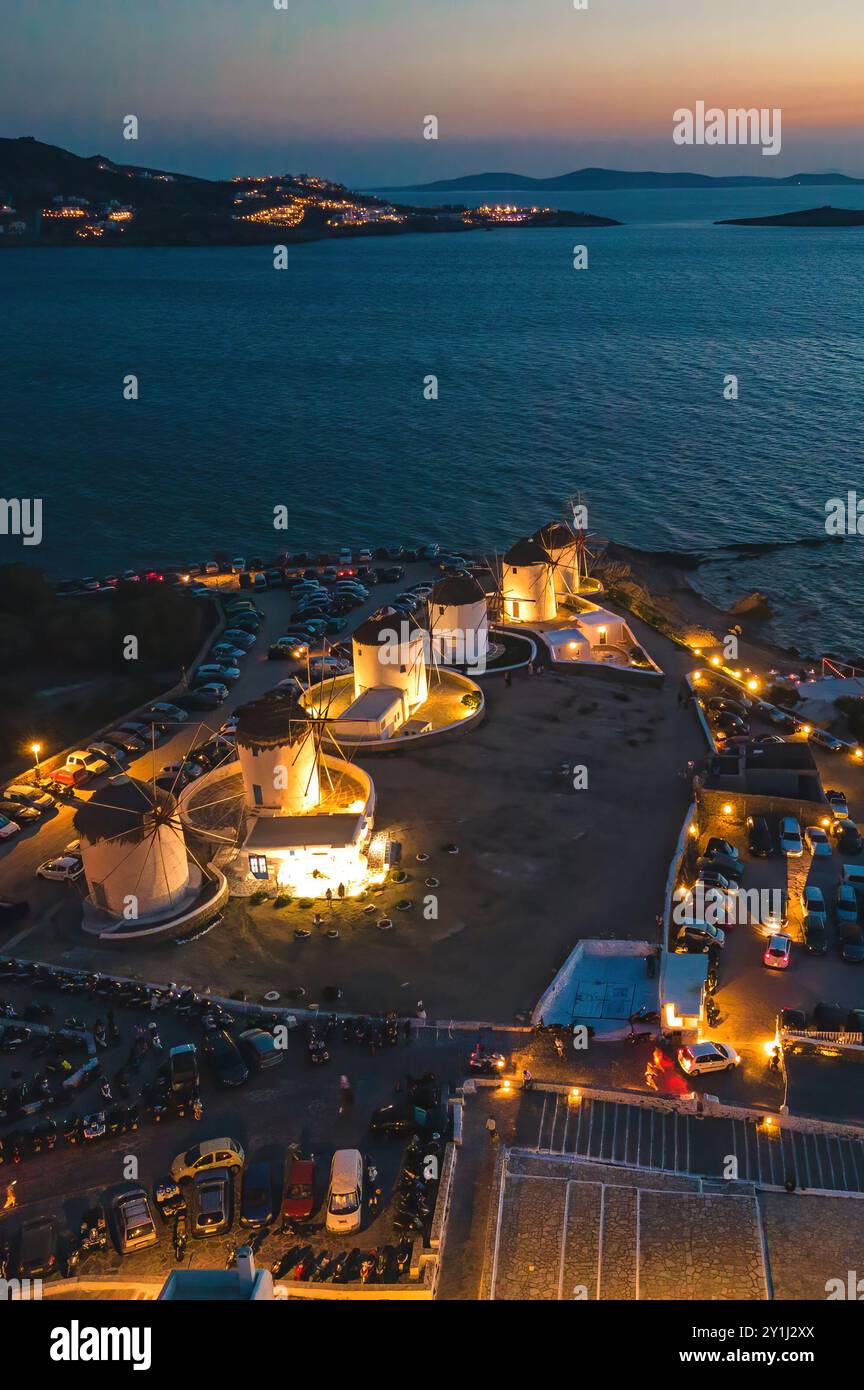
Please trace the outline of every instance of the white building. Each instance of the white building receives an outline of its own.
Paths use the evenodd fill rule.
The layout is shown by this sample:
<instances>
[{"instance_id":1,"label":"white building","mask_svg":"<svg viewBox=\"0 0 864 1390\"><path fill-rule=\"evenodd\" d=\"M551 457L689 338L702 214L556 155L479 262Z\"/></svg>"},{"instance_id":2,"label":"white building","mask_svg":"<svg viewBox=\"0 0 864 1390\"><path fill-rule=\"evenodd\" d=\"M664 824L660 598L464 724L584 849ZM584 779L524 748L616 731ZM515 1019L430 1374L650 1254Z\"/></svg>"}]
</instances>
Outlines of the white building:
<instances>
[{"instance_id":1,"label":"white building","mask_svg":"<svg viewBox=\"0 0 864 1390\"><path fill-rule=\"evenodd\" d=\"M434 587L429 603L429 618L432 649L436 660L444 665L471 666L485 665L488 648L488 623L487 596L475 577L465 574L442 578Z\"/></svg>"},{"instance_id":2,"label":"white building","mask_svg":"<svg viewBox=\"0 0 864 1390\"><path fill-rule=\"evenodd\" d=\"M516 542L503 558L501 591L504 621L529 624L552 620L557 616L558 609L555 590L554 570L548 554L535 538L525 538Z\"/></svg>"},{"instance_id":3,"label":"white building","mask_svg":"<svg viewBox=\"0 0 864 1390\"><path fill-rule=\"evenodd\" d=\"M335 898L341 888L348 897L361 890L371 877L366 855L373 828L375 795L371 778L361 768L321 752L318 722L310 717L297 698L278 690L239 708L236 741L247 810L241 833L244 873L302 896L321 898L329 887Z\"/></svg>"},{"instance_id":4,"label":"white building","mask_svg":"<svg viewBox=\"0 0 864 1390\"><path fill-rule=\"evenodd\" d=\"M318 805L320 793L315 724L297 699L260 699L240 708L236 735L236 745L248 807L266 814L302 814Z\"/></svg>"},{"instance_id":5,"label":"white building","mask_svg":"<svg viewBox=\"0 0 864 1390\"><path fill-rule=\"evenodd\" d=\"M169 793L122 775L111 778L106 786L75 812L74 823L80 842L88 895L93 905L112 916L132 923L174 911L194 895L196 885L190 885L190 867L176 799Z\"/></svg>"},{"instance_id":6,"label":"white building","mask_svg":"<svg viewBox=\"0 0 864 1390\"><path fill-rule=\"evenodd\" d=\"M535 533L533 538L541 547L552 564L554 572L553 579L556 595L559 600L573 595L579 592L582 578L580 567L580 551L577 539L572 530L563 522L550 522Z\"/></svg>"},{"instance_id":7,"label":"white building","mask_svg":"<svg viewBox=\"0 0 864 1390\"><path fill-rule=\"evenodd\" d=\"M367 690L388 687L401 693L407 719L410 713L428 698L428 682L425 649L425 634L410 615L384 608L359 625L352 637L355 696L358 700Z\"/></svg>"}]
</instances>

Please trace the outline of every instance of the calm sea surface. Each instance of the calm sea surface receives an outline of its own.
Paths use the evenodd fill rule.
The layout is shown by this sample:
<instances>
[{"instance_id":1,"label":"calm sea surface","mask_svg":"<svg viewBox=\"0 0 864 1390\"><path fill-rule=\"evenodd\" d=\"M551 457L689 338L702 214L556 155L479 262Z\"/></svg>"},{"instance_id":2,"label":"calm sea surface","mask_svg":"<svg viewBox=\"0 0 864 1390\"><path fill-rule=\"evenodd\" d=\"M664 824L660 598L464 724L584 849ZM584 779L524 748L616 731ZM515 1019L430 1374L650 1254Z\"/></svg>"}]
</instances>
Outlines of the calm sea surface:
<instances>
[{"instance_id":1,"label":"calm sea surface","mask_svg":"<svg viewBox=\"0 0 864 1390\"><path fill-rule=\"evenodd\" d=\"M553 198L557 205L615 216L623 227L395 237L290 248L288 270L275 272L268 249L26 250L0 255L3 495L44 498L44 541L39 549L0 539L0 555L42 563L55 575L107 572L122 567L282 548L437 539L459 546L500 548L559 512L564 496L583 490L593 530L648 549L710 549L740 542L782 542L823 535L826 499L864 488L864 232L714 227L714 218L779 212L824 203L863 207L864 189L595 193ZM784 549L744 560L724 552L697 574L704 591L721 600L761 586L781 605L771 633L806 650L864 651L864 537L835 546ZM290 531L273 532L273 507L289 507ZM575 243L589 246L589 270L571 268ZM724 401L723 381L729 372L739 377L739 400ZM123 401L125 375L138 377L140 400ZM438 378L438 400L423 400L428 375Z\"/></svg>"}]
</instances>

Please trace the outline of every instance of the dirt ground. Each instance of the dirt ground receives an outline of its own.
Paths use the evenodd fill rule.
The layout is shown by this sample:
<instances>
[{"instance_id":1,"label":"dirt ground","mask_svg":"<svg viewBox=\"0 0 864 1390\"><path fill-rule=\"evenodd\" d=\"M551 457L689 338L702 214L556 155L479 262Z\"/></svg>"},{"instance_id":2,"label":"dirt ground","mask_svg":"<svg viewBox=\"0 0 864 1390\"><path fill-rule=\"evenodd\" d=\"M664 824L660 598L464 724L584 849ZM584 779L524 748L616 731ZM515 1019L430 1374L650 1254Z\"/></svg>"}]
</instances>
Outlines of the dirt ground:
<instances>
[{"instance_id":1,"label":"dirt ground","mask_svg":"<svg viewBox=\"0 0 864 1390\"><path fill-rule=\"evenodd\" d=\"M422 998L429 1017L507 1022L535 1003L580 937L655 938L668 866L689 796L681 770L703 750L695 719L677 701L681 674L692 659L638 622L637 635L669 674L662 690L572 673L516 674L509 689L499 677L485 681L488 713L484 723L450 744L365 760L377 791L376 826L389 828L400 843L407 884L388 884L372 901L380 911L365 915L362 903L319 910L341 932L337 940L316 932L306 941L294 941L294 927L312 926L313 910L233 902L221 926L195 943L128 952L88 942L61 914L28 936L25 953L32 958L65 960L149 979L181 979L219 993L306 990L305 1002L318 1001L325 985L341 986L345 1010L411 1009ZM587 768L587 786L575 791L570 768ZM379 915L392 918L393 930L381 931L376 925ZM410 910L395 910L403 897L412 900ZM459 846L458 856L443 850L448 842ZM426 877L438 878L439 887L426 887Z\"/></svg>"}]
</instances>

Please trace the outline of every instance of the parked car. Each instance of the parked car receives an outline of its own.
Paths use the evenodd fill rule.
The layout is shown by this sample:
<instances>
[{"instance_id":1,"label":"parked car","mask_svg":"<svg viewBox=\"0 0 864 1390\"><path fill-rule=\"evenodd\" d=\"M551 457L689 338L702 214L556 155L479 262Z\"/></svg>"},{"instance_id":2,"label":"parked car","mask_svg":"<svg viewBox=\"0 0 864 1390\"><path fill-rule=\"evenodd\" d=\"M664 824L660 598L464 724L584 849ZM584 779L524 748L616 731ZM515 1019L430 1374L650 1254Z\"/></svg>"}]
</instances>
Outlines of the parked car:
<instances>
[{"instance_id":1,"label":"parked car","mask_svg":"<svg viewBox=\"0 0 864 1390\"><path fill-rule=\"evenodd\" d=\"M824 913L826 909L822 889L816 885L804 884L800 891L799 898L803 912L814 911Z\"/></svg>"},{"instance_id":2,"label":"parked car","mask_svg":"<svg viewBox=\"0 0 864 1390\"><path fill-rule=\"evenodd\" d=\"M255 1070L262 1071L281 1064L285 1058L285 1049L277 1046L274 1036L270 1033L259 1028L253 1028L240 1032L239 1043L244 1056Z\"/></svg>"},{"instance_id":3,"label":"parked car","mask_svg":"<svg viewBox=\"0 0 864 1390\"><path fill-rule=\"evenodd\" d=\"M768 940L763 953L763 963L770 968L777 969L787 969L791 958L792 944L792 938L787 935L773 935Z\"/></svg>"},{"instance_id":4,"label":"parked car","mask_svg":"<svg viewBox=\"0 0 864 1390\"><path fill-rule=\"evenodd\" d=\"M55 770L52 774L54 781L63 786L77 786L109 771L109 764L105 759L87 750L78 749L68 754L64 765Z\"/></svg>"},{"instance_id":5,"label":"parked car","mask_svg":"<svg viewBox=\"0 0 864 1390\"><path fill-rule=\"evenodd\" d=\"M175 1097L189 1095L199 1087L199 1075L196 1046L190 1042L171 1047L168 1059L169 1079L172 1093Z\"/></svg>"},{"instance_id":6,"label":"parked car","mask_svg":"<svg viewBox=\"0 0 864 1390\"><path fill-rule=\"evenodd\" d=\"M215 662L236 666L238 662L244 659L246 655L246 650L223 641L212 648L210 654Z\"/></svg>"},{"instance_id":7,"label":"parked car","mask_svg":"<svg viewBox=\"0 0 864 1390\"><path fill-rule=\"evenodd\" d=\"M204 1055L210 1069L221 1085L234 1087L242 1085L248 1080L249 1070L232 1036L226 1030L217 1030L207 1034L204 1043Z\"/></svg>"},{"instance_id":8,"label":"parked car","mask_svg":"<svg viewBox=\"0 0 864 1390\"><path fill-rule=\"evenodd\" d=\"M5 789L3 796L5 800L27 806L34 807L44 814L53 809L56 804L55 798L38 788L22 784L14 783Z\"/></svg>"},{"instance_id":9,"label":"parked car","mask_svg":"<svg viewBox=\"0 0 864 1390\"><path fill-rule=\"evenodd\" d=\"M110 1203L109 1214L113 1224L116 1243L120 1254L125 1255L158 1243L158 1234L147 1194L144 1187L132 1186L113 1197Z\"/></svg>"},{"instance_id":10,"label":"parked car","mask_svg":"<svg viewBox=\"0 0 864 1390\"><path fill-rule=\"evenodd\" d=\"M88 745L87 751L92 753L97 757L105 760L111 770L115 772L123 771L130 757L126 750L105 740Z\"/></svg>"},{"instance_id":11,"label":"parked car","mask_svg":"<svg viewBox=\"0 0 864 1390\"><path fill-rule=\"evenodd\" d=\"M149 705L144 712L148 722L155 716L157 719L165 721L170 724L175 722L182 723L187 721L189 717L188 713L176 704L171 702L158 701Z\"/></svg>"},{"instance_id":12,"label":"parked car","mask_svg":"<svg viewBox=\"0 0 864 1390\"><path fill-rule=\"evenodd\" d=\"M781 854L788 858L803 857L803 847L800 826L796 818L790 817L785 817L780 820L779 831L779 848Z\"/></svg>"},{"instance_id":13,"label":"parked car","mask_svg":"<svg viewBox=\"0 0 864 1390\"><path fill-rule=\"evenodd\" d=\"M787 711L774 706L763 706L763 713L769 722L777 728L784 732L795 732L798 726L798 720Z\"/></svg>"},{"instance_id":14,"label":"parked car","mask_svg":"<svg viewBox=\"0 0 864 1390\"><path fill-rule=\"evenodd\" d=\"M389 583L398 582L404 578L405 572L403 567L399 565L393 565L375 569L375 573L379 582L384 583Z\"/></svg>"},{"instance_id":15,"label":"parked car","mask_svg":"<svg viewBox=\"0 0 864 1390\"><path fill-rule=\"evenodd\" d=\"M363 1157L357 1149L342 1149L336 1151L332 1159L326 1204L325 1228L329 1233L344 1234L359 1230L362 1222L364 1175Z\"/></svg>"},{"instance_id":16,"label":"parked car","mask_svg":"<svg viewBox=\"0 0 864 1390\"><path fill-rule=\"evenodd\" d=\"M738 1053L729 1045L716 1041L703 1041L680 1047L677 1054L678 1064L687 1075L699 1075L710 1072L722 1071L739 1066L741 1059Z\"/></svg>"},{"instance_id":17,"label":"parked car","mask_svg":"<svg viewBox=\"0 0 864 1390\"><path fill-rule=\"evenodd\" d=\"M196 669L196 682L217 682L223 685L227 683L233 684L240 678L241 674L239 667L217 663L204 663Z\"/></svg>"},{"instance_id":18,"label":"parked car","mask_svg":"<svg viewBox=\"0 0 864 1390\"><path fill-rule=\"evenodd\" d=\"M826 915L822 912L814 911L805 913L803 920L803 931L805 950L812 955L823 955L827 953L828 945L828 931Z\"/></svg>"},{"instance_id":19,"label":"parked car","mask_svg":"<svg viewBox=\"0 0 864 1390\"><path fill-rule=\"evenodd\" d=\"M725 933L723 929L713 924L702 922L693 922L683 928L680 938L680 944L686 952L704 952L712 948L718 947L722 948L725 944Z\"/></svg>"},{"instance_id":20,"label":"parked car","mask_svg":"<svg viewBox=\"0 0 864 1390\"><path fill-rule=\"evenodd\" d=\"M834 753L841 753L847 750L847 745L841 740L826 731L816 728L812 728L808 736L809 740L825 750Z\"/></svg>"},{"instance_id":21,"label":"parked car","mask_svg":"<svg viewBox=\"0 0 864 1390\"><path fill-rule=\"evenodd\" d=\"M837 885L835 897L835 915L838 926L846 924L859 925L860 916L858 896L853 885L841 882Z\"/></svg>"},{"instance_id":22,"label":"parked car","mask_svg":"<svg viewBox=\"0 0 864 1390\"><path fill-rule=\"evenodd\" d=\"M767 820L763 817L748 816L746 822L749 850L754 857L770 857L774 851L773 838Z\"/></svg>"},{"instance_id":23,"label":"parked car","mask_svg":"<svg viewBox=\"0 0 864 1390\"><path fill-rule=\"evenodd\" d=\"M830 806L834 819L844 819L849 817L849 811L847 799L844 793L835 789L829 789L825 791L825 796Z\"/></svg>"},{"instance_id":24,"label":"parked car","mask_svg":"<svg viewBox=\"0 0 864 1390\"><path fill-rule=\"evenodd\" d=\"M201 1238L222 1234L230 1229L233 1219L233 1173L228 1167L217 1167L209 1171L197 1172L194 1179L192 1235Z\"/></svg>"},{"instance_id":25,"label":"parked car","mask_svg":"<svg viewBox=\"0 0 864 1390\"><path fill-rule=\"evenodd\" d=\"M836 844L837 851L843 854L857 855L864 850L864 841L855 823L848 819L834 820L829 828L829 832Z\"/></svg>"},{"instance_id":26,"label":"parked car","mask_svg":"<svg viewBox=\"0 0 864 1390\"><path fill-rule=\"evenodd\" d=\"M737 856L733 857L719 852L712 854L707 853L699 862L698 868L712 869L721 874L731 885L736 885L738 880L744 875L744 864Z\"/></svg>"},{"instance_id":27,"label":"parked car","mask_svg":"<svg viewBox=\"0 0 864 1390\"><path fill-rule=\"evenodd\" d=\"M255 644L256 639L254 634L245 630L241 627L232 627L223 632L223 637L226 643L230 643L234 646L248 652Z\"/></svg>"},{"instance_id":28,"label":"parked car","mask_svg":"<svg viewBox=\"0 0 864 1390\"><path fill-rule=\"evenodd\" d=\"M807 826L804 833L804 840L811 855L815 857L831 857L833 852L830 840L825 830L820 826Z\"/></svg>"},{"instance_id":29,"label":"parked car","mask_svg":"<svg viewBox=\"0 0 864 1390\"><path fill-rule=\"evenodd\" d=\"M849 963L864 963L864 934L860 925L846 923L839 929L838 940L840 956L843 961Z\"/></svg>"},{"instance_id":30,"label":"parked car","mask_svg":"<svg viewBox=\"0 0 864 1390\"><path fill-rule=\"evenodd\" d=\"M200 1173L204 1173L217 1167L242 1168L245 1162L244 1150L238 1142L227 1137L199 1142L183 1153L176 1156L171 1165L171 1175L175 1182L194 1178Z\"/></svg>"},{"instance_id":31,"label":"parked car","mask_svg":"<svg viewBox=\"0 0 864 1390\"><path fill-rule=\"evenodd\" d=\"M220 694L203 688L193 690L179 698L184 708L189 712L210 711L217 709L222 702L224 697Z\"/></svg>"},{"instance_id":32,"label":"parked car","mask_svg":"<svg viewBox=\"0 0 864 1390\"><path fill-rule=\"evenodd\" d=\"M712 720L716 729L728 736L733 735L747 735L750 731L749 722L728 710L722 710L716 713L712 712Z\"/></svg>"},{"instance_id":33,"label":"parked car","mask_svg":"<svg viewBox=\"0 0 864 1390\"><path fill-rule=\"evenodd\" d=\"M370 1119L370 1131L375 1134L387 1137L411 1134L428 1134L435 1131L440 1133L447 1128L447 1116L437 1108L428 1109L417 1105L410 1099L406 1098L404 1102L385 1105L376 1109Z\"/></svg>"},{"instance_id":34,"label":"parked car","mask_svg":"<svg viewBox=\"0 0 864 1390\"><path fill-rule=\"evenodd\" d=\"M195 686L192 693L201 692L208 694L216 698L218 703L224 702L228 697L229 692L227 687L222 683L215 681L205 681L204 683Z\"/></svg>"},{"instance_id":35,"label":"parked car","mask_svg":"<svg viewBox=\"0 0 864 1390\"><path fill-rule=\"evenodd\" d=\"M83 861L80 855L66 855L46 861L38 867L36 871L37 877L48 880L65 881L69 882L77 880L83 872Z\"/></svg>"},{"instance_id":36,"label":"parked car","mask_svg":"<svg viewBox=\"0 0 864 1390\"><path fill-rule=\"evenodd\" d=\"M314 1209L315 1158L304 1159L290 1156L286 1168L281 1207L282 1230L289 1224L305 1221L311 1217Z\"/></svg>"},{"instance_id":37,"label":"parked car","mask_svg":"<svg viewBox=\"0 0 864 1390\"><path fill-rule=\"evenodd\" d=\"M0 818L14 823L20 828L40 822L41 815L38 809L15 802L5 801L0 801Z\"/></svg>"},{"instance_id":38,"label":"parked car","mask_svg":"<svg viewBox=\"0 0 864 1390\"><path fill-rule=\"evenodd\" d=\"M19 1279L47 1278L56 1272L59 1225L52 1217L44 1216L22 1222L15 1246L14 1268Z\"/></svg>"},{"instance_id":39,"label":"parked car","mask_svg":"<svg viewBox=\"0 0 864 1390\"><path fill-rule=\"evenodd\" d=\"M275 1206L271 1168L269 1162L257 1162L249 1165L243 1176L240 1210L240 1224L248 1228L259 1229L269 1226L275 1215Z\"/></svg>"}]
</instances>

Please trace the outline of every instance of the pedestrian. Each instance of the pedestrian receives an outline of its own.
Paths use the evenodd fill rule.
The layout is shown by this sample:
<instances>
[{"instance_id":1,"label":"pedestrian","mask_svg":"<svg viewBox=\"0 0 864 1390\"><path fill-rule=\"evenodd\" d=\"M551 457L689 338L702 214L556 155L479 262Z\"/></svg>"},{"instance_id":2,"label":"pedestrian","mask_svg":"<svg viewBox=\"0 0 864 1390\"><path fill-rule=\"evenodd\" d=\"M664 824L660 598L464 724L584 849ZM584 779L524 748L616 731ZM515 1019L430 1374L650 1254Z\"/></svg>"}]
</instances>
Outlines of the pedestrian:
<instances>
[{"instance_id":1,"label":"pedestrian","mask_svg":"<svg viewBox=\"0 0 864 1390\"><path fill-rule=\"evenodd\" d=\"M534 664L533 660L529 660L527 664L527 672L530 676L534 674Z\"/></svg>"},{"instance_id":2,"label":"pedestrian","mask_svg":"<svg viewBox=\"0 0 864 1390\"><path fill-rule=\"evenodd\" d=\"M5 1193L5 1198L3 1206L3 1211L14 1209L17 1204L17 1199L15 1191L17 1180L14 1180L7 1185Z\"/></svg>"},{"instance_id":3,"label":"pedestrian","mask_svg":"<svg viewBox=\"0 0 864 1390\"><path fill-rule=\"evenodd\" d=\"M533 1089L533 1074L525 1067L522 1074L522 1086L524 1091L529 1091Z\"/></svg>"},{"instance_id":4,"label":"pedestrian","mask_svg":"<svg viewBox=\"0 0 864 1390\"><path fill-rule=\"evenodd\" d=\"M325 895L326 900L329 908L332 910L333 906L333 894L332 890L328 885Z\"/></svg>"},{"instance_id":5,"label":"pedestrian","mask_svg":"<svg viewBox=\"0 0 864 1390\"><path fill-rule=\"evenodd\" d=\"M338 899L339 897L340 902L344 901L345 896L346 892L345 885L340 882L337 889Z\"/></svg>"},{"instance_id":6,"label":"pedestrian","mask_svg":"<svg viewBox=\"0 0 864 1390\"><path fill-rule=\"evenodd\" d=\"M416 1007L416 1016L421 1023L421 1024L425 1024L427 1016L425 1008L422 1000L418 1000Z\"/></svg>"},{"instance_id":7,"label":"pedestrian","mask_svg":"<svg viewBox=\"0 0 864 1390\"><path fill-rule=\"evenodd\" d=\"M507 670L504 674L504 683L506 688L510 688L512 684L512 675L511 671Z\"/></svg>"},{"instance_id":8,"label":"pedestrian","mask_svg":"<svg viewBox=\"0 0 864 1390\"><path fill-rule=\"evenodd\" d=\"M323 928L324 924L322 916L316 912L314 916L314 920L313 924L318 930L320 935L320 930Z\"/></svg>"},{"instance_id":9,"label":"pedestrian","mask_svg":"<svg viewBox=\"0 0 864 1390\"><path fill-rule=\"evenodd\" d=\"M403 1029L404 1041L406 1046L410 1045L411 1039L411 1023L410 1019L406 1019L403 1025Z\"/></svg>"},{"instance_id":10,"label":"pedestrian","mask_svg":"<svg viewBox=\"0 0 864 1390\"><path fill-rule=\"evenodd\" d=\"M340 1104L339 1111L340 1115L346 1111L353 1103L354 1098L349 1079L346 1074L340 1075Z\"/></svg>"},{"instance_id":11,"label":"pedestrian","mask_svg":"<svg viewBox=\"0 0 864 1390\"><path fill-rule=\"evenodd\" d=\"M497 1143L499 1139L496 1122L494 1118L490 1116L485 1120L485 1127L491 1143Z\"/></svg>"}]
</instances>

